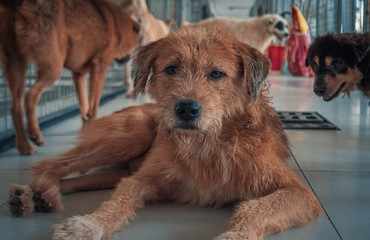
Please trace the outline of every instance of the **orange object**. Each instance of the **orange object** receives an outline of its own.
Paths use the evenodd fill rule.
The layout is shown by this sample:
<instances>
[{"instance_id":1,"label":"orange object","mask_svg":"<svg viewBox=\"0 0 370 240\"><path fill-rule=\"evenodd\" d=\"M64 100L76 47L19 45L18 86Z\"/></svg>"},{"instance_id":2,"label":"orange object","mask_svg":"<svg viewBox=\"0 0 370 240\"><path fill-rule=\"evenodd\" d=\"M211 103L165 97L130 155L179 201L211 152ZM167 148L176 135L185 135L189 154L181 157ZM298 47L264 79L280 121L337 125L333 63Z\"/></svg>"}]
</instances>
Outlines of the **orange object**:
<instances>
[{"instance_id":1,"label":"orange object","mask_svg":"<svg viewBox=\"0 0 370 240\"><path fill-rule=\"evenodd\" d=\"M268 57L270 58L271 62L271 70L274 70L281 71L282 69L285 47L286 46L282 46L270 45L268 49Z\"/></svg>"},{"instance_id":2,"label":"orange object","mask_svg":"<svg viewBox=\"0 0 370 240\"><path fill-rule=\"evenodd\" d=\"M298 76L311 76L312 72L305 66L305 60L307 53L308 48L311 44L311 40L307 22L297 7L293 4L292 11L292 17L290 25L290 33L289 37L287 41L287 53L288 69L293 75Z\"/></svg>"}]
</instances>

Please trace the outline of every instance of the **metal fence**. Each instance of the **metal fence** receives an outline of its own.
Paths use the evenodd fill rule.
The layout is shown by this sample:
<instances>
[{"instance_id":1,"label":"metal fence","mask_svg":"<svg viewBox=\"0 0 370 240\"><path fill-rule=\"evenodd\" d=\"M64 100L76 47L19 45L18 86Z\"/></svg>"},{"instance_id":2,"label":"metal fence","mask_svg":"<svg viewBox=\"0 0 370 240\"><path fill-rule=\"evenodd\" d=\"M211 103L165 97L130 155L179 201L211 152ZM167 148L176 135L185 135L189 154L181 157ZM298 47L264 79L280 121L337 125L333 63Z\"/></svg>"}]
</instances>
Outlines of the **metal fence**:
<instances>
[{"instance_id":1,"label":"metal fence","mask_svg":"<svg viewBox=\"0 0 370 240\"><path fill-rule=\"evenodd\" d=\"M47 119L49 120L54 116L59 116L78 109L78 101L74 87L71 71L64 69L59 79L48 89L44 92L39 102L37 110L38 118L41 123ZM10 112L10 110L12 103L12 98L6 82L0 69L0 144L5 141L14 136L14 131L12 119ZM114 62L108 69L106 73L106 79L102 94L102 98L105 98L111 95L124 90L124 71L122 66ZM33 64L29 64L26 76L26 92L35 84L37 73L37 69Z\"/></svg>"},{"instance_id":2,"label":"metal fence","mask_svg":"<svg viewBox=\"0 0 370 240\"><path fill-rule=\"evenodd\" d=\"M257 16L261 14L272 13L281 13L285 11L291 11L292 4L296 4L306 18L309 26L311 37L327 34L329 32L335 33L356 32L366 32L370 31L370 0L257 0L249 15L253 16Z\"/></svg>"},{"instance_id":3,"label":"metal fence","mask_svg":"<svg viewBox=\"0 0 370 240\"><path fill-rule=\"evenodd\" d=\"M161 19L173 19L176 23L176 27L180 27L184 21L193 22L197 22L209 16L208 1L206 0L147 0L148 7L154 16Z\"/></svg>"}]
</instances>

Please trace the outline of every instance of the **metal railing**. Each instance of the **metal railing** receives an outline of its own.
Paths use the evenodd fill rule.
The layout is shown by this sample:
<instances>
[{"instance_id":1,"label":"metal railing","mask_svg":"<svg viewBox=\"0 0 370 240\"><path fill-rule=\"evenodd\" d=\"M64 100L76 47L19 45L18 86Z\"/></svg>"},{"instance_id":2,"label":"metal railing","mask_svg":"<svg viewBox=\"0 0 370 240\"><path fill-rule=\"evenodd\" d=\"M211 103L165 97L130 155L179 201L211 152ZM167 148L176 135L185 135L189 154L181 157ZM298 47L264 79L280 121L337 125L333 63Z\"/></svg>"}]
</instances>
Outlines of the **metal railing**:
<instances>
[{"instance_id":1,"label":"metal railing","mask_svg":"<svg viewBox=\"0 0 370 240\"><path fill-rule=\"evenodd\" d=\"M64 69L59 79L49 88L44 92L38 104L37 113L40 123L47 120L49 121L54 117L69 113L69 112L78 110L78 101L74 86L71 72L65 69ZM14 131L12 119L10 112L11 104L12 106L12 97L7 85L8 85L3 76L0 69L0 144L5 141L14 137ZM123 66L115 62L106 70L106 79L102 93L102 99L103 99L113 94L124 91L124 73ZM33 64L29 64L26 76L26 92L33 86L36 80L37 73L37 69Z\"/></svg>"},{"instance_id":2,"label":"metal railing","mask_svg":"<svg viewBox=\"0 0 370 240\"><path fill-rule=\"evenodd\" d=\"M285 11L291 11L292 4L296 4L306 18L308 12L308 21L311 37L313 38L319 35L323 35L329 32L335 33L358 32L370 32L370 14L369 16L370 8L370 0L257 0L249 15L254 16L258 16L259 13L281 13Z\"/></svg>"}]
</instances>

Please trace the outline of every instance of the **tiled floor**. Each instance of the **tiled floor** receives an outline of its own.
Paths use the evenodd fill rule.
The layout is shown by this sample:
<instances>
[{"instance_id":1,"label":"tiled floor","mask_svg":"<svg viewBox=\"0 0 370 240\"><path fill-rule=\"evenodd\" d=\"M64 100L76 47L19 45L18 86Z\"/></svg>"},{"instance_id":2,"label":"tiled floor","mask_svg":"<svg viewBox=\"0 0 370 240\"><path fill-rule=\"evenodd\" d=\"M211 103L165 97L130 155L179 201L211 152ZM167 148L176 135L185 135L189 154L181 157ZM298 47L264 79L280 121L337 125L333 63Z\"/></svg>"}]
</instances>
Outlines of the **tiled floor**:
<instances>
[{"instance_id":1,"label":"tiled floor","mask_svg":"<svg viewBox=\"0 0 370 240\"><path fill-rule=\"evenodd\" d=\"M308 226L289 230L269 237L268 239L329 240L335 239L366 240L370 239L370 107L367 100L357 93L348 98L339 98L332 102L327 103L313 95L311 88L312 79L302 78L282 77L277 74L271 74L269 78L272 85L273 104L277 110L308 111L317 111L339 127L342 131L324 130L286 130L292 146L293 157L288 164L297 171L303 181L312 188L320 200L325 210L324 214ZM47 142L46 146L38 149L38 153L33 156L19 156L14 148L0 155L0 239L34 240L51 239L52 225L76 214L90 213L104 200L110 197L110 191L87 192L67 195L63 198L64 210L53 214L37 213L26 219L12 217L5 204L10 186L14 183L23 184L30 180L29 166L48 156L54 156L72 147L77 132L81 125L79 117L75 117L44 131ZM231 208L218 209L190 207L165 202L152 204L139 211L137 218L125 231L115 233L116 239L152 240L190 240L211 239L226 230L228 220L233 212ZM100 115L105 115L126 106L147 101L144 97L136 101L128 100L122 95L100 108Z\"/></svg>"}]
</instances>

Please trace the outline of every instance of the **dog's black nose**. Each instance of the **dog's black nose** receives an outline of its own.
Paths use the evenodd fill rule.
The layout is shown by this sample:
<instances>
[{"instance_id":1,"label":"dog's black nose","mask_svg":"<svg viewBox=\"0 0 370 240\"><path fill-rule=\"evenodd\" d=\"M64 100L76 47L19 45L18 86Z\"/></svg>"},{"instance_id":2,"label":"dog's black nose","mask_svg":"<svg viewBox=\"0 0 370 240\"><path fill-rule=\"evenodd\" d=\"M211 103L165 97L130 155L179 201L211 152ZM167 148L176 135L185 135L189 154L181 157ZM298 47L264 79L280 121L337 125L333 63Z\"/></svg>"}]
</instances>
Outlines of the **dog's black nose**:
<instances>
[{"instance_id":1,"label":"dog's black nose","mask_svg":"<svg viewBox=\"0 0 370 240\"><path fill-rule=\"evenodd\" d=\"M285 33L284 36L284 37L288 37L289 35L289 33Z\"/></svg>"},{"instance_id":2,"label":"dog's black nose","mask_svg":"<svg viewBox=\"0 0 370 240\"><path fill-rule=\"evenodd\" d=\"M321 87L315 87L314 89L314 93L318 96L323 96L325 93L326 89Z\"/></svg>"},{"instance_id":3,"label":"dog's black nose","mask_svg":"<svg viewBox=\"0 0 370 240\"><path fill-rule=\"evenodd\" d=\"M177 117L183 120L188 121L194 120L199 117L201 112L201 108L199 104L196 102L192 100L182 100L178 102L177 103L174 110Z\"/></svg>"}]
</instances>

